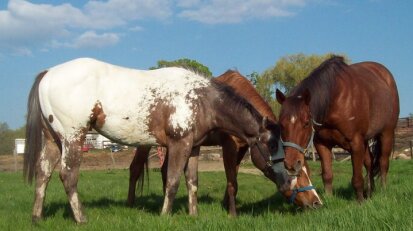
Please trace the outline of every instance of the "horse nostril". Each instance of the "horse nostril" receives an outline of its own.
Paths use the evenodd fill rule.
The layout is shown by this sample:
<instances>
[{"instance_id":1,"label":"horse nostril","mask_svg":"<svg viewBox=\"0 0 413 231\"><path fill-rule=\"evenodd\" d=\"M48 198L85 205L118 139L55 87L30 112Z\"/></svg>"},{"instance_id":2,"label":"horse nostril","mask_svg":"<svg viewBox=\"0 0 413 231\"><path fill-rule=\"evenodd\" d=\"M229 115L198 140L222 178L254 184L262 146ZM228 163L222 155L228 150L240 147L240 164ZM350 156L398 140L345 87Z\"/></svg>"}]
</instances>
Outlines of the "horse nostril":
<instances>
[{"instance_id":1,"label":"horse nostril","mask_svg":"<svg viewBox=\"0 0 413 231\"><path fill-rule=\"evenodd\" d=\"M313 201L313 208L317 208L315 209L322 207L323 204L319 201L315 201L314 203Z\"/></svg>"}]
</instances>

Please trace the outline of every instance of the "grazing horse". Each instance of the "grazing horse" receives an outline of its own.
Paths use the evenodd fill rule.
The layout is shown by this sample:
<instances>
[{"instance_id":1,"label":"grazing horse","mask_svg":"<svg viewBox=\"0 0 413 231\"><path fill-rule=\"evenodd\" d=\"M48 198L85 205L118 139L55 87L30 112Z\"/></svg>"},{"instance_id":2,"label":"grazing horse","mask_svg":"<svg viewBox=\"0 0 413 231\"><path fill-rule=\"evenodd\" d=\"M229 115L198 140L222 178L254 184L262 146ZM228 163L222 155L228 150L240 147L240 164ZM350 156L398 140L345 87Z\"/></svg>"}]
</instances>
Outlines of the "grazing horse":
<instances>
[{"instance_id":1,"label":"grazing horse","mask_svg":"<svg viewBox=\"0 0 413 231\"><path fill-rule=\"evenodd\" d=\"M285 152L285 166L291 174L296 174L304 164L304 155L312 140L321 160L323 183L327 194L332 194L332 178L333 180L331 150L336 144L351 153L353 169L352 184L355 190L358 202L364 200L363 189L364 181L362 175L362 168L363 162L367 171L367 183L366 196L369 197L374 186L374 178L380 171L381 183L385 185L389 164L389 160L394 139L394 131L397 123L399 112L399 99L396 85L392 75L383 65L373 62L364 62L348 65L344 62L342 57L334 56L324 62L299 84L295 87L287 97L277 89L276 96L278 101L282 106L280 114L280 123ZM372 151L368 148L368 143L371 139L375 140Z\"/></svg>"},{"instance_id":2,"label":"grazing horse","mask_svg":"<svg viewBox=\"0 0 413 231\"><path fill-rule=\"evenodd\" d=\"M280 147L279 152L274 156L264 156L256 149L251 149L251 157L254 165L264 173L264 175L274 182L282 194L292 203L294 203L301 207L306 207L315 208L320 207L322 203L317 193L311 183L306 170L300 172L299 177L292 177L287 174L282 162L284 157L283 151ZM237 137L220 131L216 131L209 134L207 138L201 145L204 146L213 146L218 145L222 146L225 171L226 172L227 184L224 197L224 205L228 210L230 215L236 216L236 210L235 201L238 188L237 176L240 163L249 147L248 143ZM213 80L232 87L238 94L244 98L256 108L261 115L267 116L269 120L275 123L277 119L269 106L256 90L249 80L236 71L229 70ZM144 171L143 170L151 147L141 147L136 150L135 156L130 166L130 178L128 198L128 203L131 207L135 200L135 192L137 180L143 178ZM193 150L193 157L187 165L185 175L188 181L197 182L197 158L199 155L199 147ZM189 209L190 213L196 214L196 195L194 199L190 197ZM162 171L163 179L165 184L167 165L162 165Z\"/></svg>"},{"instance_id":3,"label":"grazing horse","mask_svg":"<svg viewBox=\"0 0 413 231\"><path fill-rule=\"evenodd\" d=\"M259 149L265 156L277 152L279 136L278 126L262 116L246 100L239 96L229 87L207 79L184 68L165 68L147 71L124 68L88 58L80 58L53 67L39 74L36 79L29 94L26 139L26 147L24 161L24 176L30 183L35 176L35 197L32 215L34 221L41 219L46 188L52 172L59 160L61 164L60 177L64 186L76 222L81 223L86 222L86 217L83 211L77 190L80 163L82 159L81 150L87 131L93 128L101 134L116 142L128 145L156 145L168 147L168 164L165 197L161 214L170 213L179 184L180 176L193 148L199 146L210 131L219 130L235 135L246 141L251 148Z\"/></svg>"}]
</instances>

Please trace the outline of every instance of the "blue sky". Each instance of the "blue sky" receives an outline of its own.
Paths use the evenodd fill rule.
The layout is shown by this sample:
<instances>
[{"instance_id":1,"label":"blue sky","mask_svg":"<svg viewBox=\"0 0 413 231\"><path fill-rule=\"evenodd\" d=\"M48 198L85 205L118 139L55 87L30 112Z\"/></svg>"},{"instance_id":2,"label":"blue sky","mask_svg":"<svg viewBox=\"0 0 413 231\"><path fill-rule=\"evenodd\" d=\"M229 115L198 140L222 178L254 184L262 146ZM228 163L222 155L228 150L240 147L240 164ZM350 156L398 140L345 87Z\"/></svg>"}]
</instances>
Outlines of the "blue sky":
<instances>
[{"instance_id":1,"label":"blue sky","mask_svg":"<svg viewBox=\"0 0 413 231\"><path fill-rule=\"evenodd\" d=\"M13 0L7 1L1 0L0 8L0 122L6 122L12 128L23 126L25 122L27 96L36 74L47 68L77 57L92 57L119 65L141 69L146 69L155 65L158 60L172 60L182 58L194 59L209 67L215 76L231 68L235 68L245 75L256 71L260 73L274 65L280 57L301 52L305 54L344 53L354 62L371 60L382 63L392 72L398 85L402 117L413 113L413 86L411 76L413 65L413 1L401 0L236 0L115 0L89 1Z\"/></svg>"}]
</instances>

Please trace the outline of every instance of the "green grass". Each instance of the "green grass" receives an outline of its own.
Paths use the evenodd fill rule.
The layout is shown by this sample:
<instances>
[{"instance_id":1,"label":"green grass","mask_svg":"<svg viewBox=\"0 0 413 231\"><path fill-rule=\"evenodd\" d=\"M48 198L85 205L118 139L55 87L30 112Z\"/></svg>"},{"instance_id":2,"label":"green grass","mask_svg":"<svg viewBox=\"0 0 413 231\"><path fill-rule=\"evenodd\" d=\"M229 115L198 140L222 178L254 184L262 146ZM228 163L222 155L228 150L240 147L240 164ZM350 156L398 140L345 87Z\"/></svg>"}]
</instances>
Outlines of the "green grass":
<instances>
[{"instance_id":1,"label":"green grass","mask_svg":"<svg viewBox=\"0 0 413 231\"><path fill-rule=\"evenodd\" d=\"M83 225L76 225L72 217L68 201L59 178L55 173L48 187L44 211L45 219L34 226L31 222L31 212L34 192L34 188L23 183L22 173L0 173L0 230L413 230L413 161L393 161L390 168L387 189L381 188L379 182L372 198L360 205L354 201L355 197L350 183L352 170L349 162L334 164L334 196L325 197L322 191L319 163L310 163L313 175L313 182L319 190L325 205L322 209L307 211L297 211L295 207L287 204L281 196L275 192L275 186L262 176L239 174L239 189L237 206L239 216L235 218L228 217L227 212L220 206L225 186L225 176L223 172L212 172L200 173L199 196L199 215L195 217L187 216L187 206L186 187L182 183L174 204L173 213L169 216L158 216L163 200L160 176L159 172L150 172L150 185L145 187L143 196L139 197L134 208L125 207L128 183L128 170L104 171L82 171L78 188L89 222Z\"/></svg>"}]
</instances>

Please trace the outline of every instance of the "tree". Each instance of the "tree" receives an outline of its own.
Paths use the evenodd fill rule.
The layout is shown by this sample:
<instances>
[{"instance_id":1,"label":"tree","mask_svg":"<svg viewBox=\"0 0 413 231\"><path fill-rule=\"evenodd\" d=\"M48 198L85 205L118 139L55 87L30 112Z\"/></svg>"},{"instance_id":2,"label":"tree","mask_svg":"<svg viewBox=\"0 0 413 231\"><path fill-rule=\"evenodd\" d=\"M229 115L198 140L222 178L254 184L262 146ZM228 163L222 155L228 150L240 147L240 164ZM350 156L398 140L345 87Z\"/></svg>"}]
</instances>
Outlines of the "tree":
<instances>
[{"instance_id":1,"label":"tree","mask_svg":"<svg viewBox=\"0 0 413 231\"><path fill-rule=\"evenodd\" d=\"M262 95L272 108L276 115L279 114L280 106L275 99L275 88L278 88L287 93L302 80L310 74L310 72L320 65L325 60L333 56L334 55L330 53L322 55L307 55L300 53L298 54L288 55L279 59L274 66L269 68L259 75L255 72L250 75L249 76L252 82L255 86L258 92ZM347 63L350 63L349 59L346 55L342 55Z\"/></svg>"},{"instance_id":2,"label":"tree","mask_svg":"<svg viewBox=\"0 0 413 231\"><path fill-rule=\"evenodd\" d=\"M207 67L195 60L188 59L186 58L176 60L172 61L160 60L157 62L157 66L153 67L150 67L151 70L166 67L182 67L191 70L195 71L200 74L206 76L204 77L212 78L212 74L208 67Z\"/></svg>"},{"instance_id":3,"label":"tree","mask_svg":"<svg viewBox=\"0 0 413 231\"><path fill-rule=\"evenodd\" d=\"M14 140L17 138L24 138L25 136L25 126L22 127L15 130L11 130L8 125L7 123L1 122L0 123L0 155L9 155L13 154L14 148Z\"/></svg>"},{"instance_id":4,"label":"tree","mask_svg":"<svg viewBox=\"0 0 413 231\"><path fill-rule=\"evenodd\" d=\"M279 88L287 93L302 80L306 77L318 66L324 61L329 58L335 54L329 53L322 55L306 55L302 53L297 54L285 56L278 60L274 67L267 69L262 75L263 78L271 79L278 89ZM346 55L342 55L347 63L350 63L350 61Z\"/></svg>"}]
</instances>

